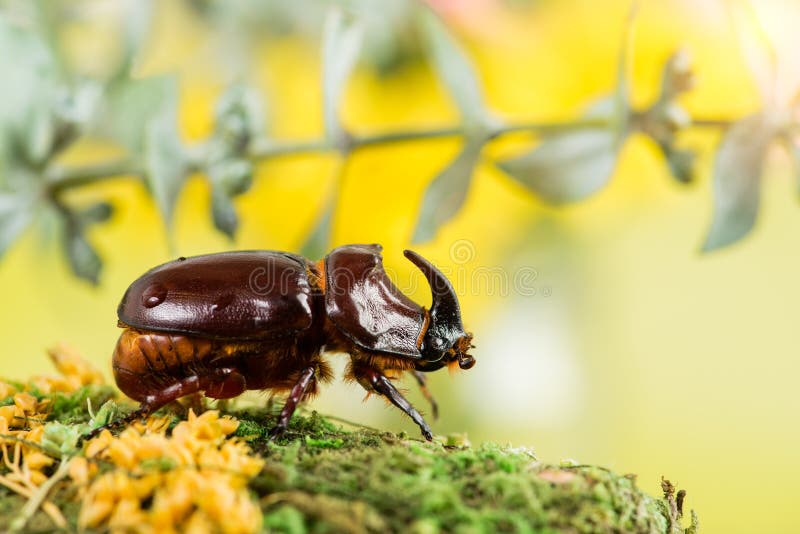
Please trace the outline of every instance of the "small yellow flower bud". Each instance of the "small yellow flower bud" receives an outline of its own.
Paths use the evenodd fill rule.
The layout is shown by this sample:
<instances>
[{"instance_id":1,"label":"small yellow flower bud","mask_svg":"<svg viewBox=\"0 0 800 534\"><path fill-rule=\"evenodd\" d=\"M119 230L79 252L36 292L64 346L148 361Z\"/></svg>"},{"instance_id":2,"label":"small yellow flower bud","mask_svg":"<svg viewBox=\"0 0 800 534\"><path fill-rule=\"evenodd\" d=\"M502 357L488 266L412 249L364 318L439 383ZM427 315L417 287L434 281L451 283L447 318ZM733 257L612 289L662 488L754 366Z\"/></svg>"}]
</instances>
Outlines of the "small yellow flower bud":
<instances>
[{"instance_id":1,"label":"small yellow flower bud","mask_svg":"<svg viewBox=\"0 0 800 534\"><path fill-rule=\"evenodd\" d=\"M219 420L221 430L224 435L229 435L233 433L237 430L239 425L239 421L229 416L225 416Z\"/></svg>"},{"instance_id":2,"label":"small yellow flower bud","mask_svg":"<svg viewBox=\"0 0 800 534\"><path fill-rule=\"evenodd\" d=\"M113 435L107 430L103 430L99 435L90 441L86 447L86 456L90 458L94 457L109 446L113 440Z\"/></svg>"},{"instance_id":3,"label":"small yellow flower bud","mask_svg":"<svg viewBox=\"0 0 800 534\"><path fill-rule=\"evenodd\" d=\"M68 469L68 473L71 479L78 485L84 485L88 483L89 475L89 464L85 457L74 457L70 460L70 464Z\"/></svg>"},{"instance_id":4,"label":"small yellow flower bud","mask_svg":"<svg viewBox=\"0 0 800 534\"><path fill-rule=\"evenodd\" d=\"M36 398L28 393L24 392L14 395L14 404L24 412L33 412L36 410L37 402Z\"/></svg>"},{"instance_id":5,"label":"small yellow flower bud","mask_svg":"<svg viewBox=\"0 0 800 534\"><path fill-rule=\"evenodd\" d=\"M114 506L113 500L109 498L99 498L95 495L94 498L86 499L79 514L78 523L81 528L97 527L100 526L113 510Z\"/></svg>"},{"instance_id":6,"label":"small yellow flower bud","mask_svg":"<svg viewBox=\"0 0 800 534\"><path fill-rule=\"evenodd\" d=\"M14 426L14 420L15 408L14 404L0 407L0 420L5 420L5 428L4 433L7 432L8 427Z\"/></svg>"},{"instance_id":7,"label":"small yellow flower bud","mask_svg":"<svg viewBox=\"0 0 800 534\"><path fill-rule=\"evenodd\" d=\"M25 455L24 458L25 465L32 470L39 470L44 467L52 465L54 461L53 458L46 455L41 452L35 451L37 452L32 452Z\"/></svg>"},{"instance_id":8,"label":"small yellow flower bud","mask_svg":"<svg viewBox=\"0 0 800 534\"><path fill-rule=\"evenodd\" d=\"M115 440L109 445L107 453L109 459L117 465L125 469L131 469L137 466L136 456L131 446L120 440Z\"/></svg>"},{"instance_id":9,"label":"small yellow flower bud","mask_svg":"<svg viewBox=\"0 0 800 534\"><path fill-rule=\"evenodd\" d=\"M36 486L39 486L45 482L48 478L45 474L40 471L36 470L31 470L28 477L31 483Z\"/></svg>"}]
</instances>

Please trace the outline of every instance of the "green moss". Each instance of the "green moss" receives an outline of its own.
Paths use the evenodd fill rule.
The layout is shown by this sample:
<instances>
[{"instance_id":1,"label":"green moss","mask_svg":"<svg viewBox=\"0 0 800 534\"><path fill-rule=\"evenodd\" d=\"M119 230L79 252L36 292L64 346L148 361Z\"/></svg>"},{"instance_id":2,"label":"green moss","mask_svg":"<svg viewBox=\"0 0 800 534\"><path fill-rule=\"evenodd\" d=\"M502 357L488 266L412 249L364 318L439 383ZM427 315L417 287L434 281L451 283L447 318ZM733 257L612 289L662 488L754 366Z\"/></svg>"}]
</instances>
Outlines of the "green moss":
<instances>
[{"instance_id":1,"label":"green moss","mask_svg":"<svg viewBox=\"0 0 800 534\"><path fill-rule=\"evenodd\" d=\"M48 397L52 398L52 414L51 418L65 424L79 423L87 420L87 409L90 404L95 411L108 401L116 397L117 393L111 386L101 385L87 385L70 394L58 393L51 395L34 394L37 398Z\"/></svg>"},{"instance_id":2,"label":"green moss","mask_svg":"<svg viewBox=\"0 0 800 534\"><path fill-rule=\"evenodd\" d=\"M272 420L266 412L250 411L233 414L243 421L237 434L250 441L267 461L261 474L252 481L251 488L262 501L265 528L278 532L412 532L427 533L450 532L528 532L535 533L558 532L590 533L605 532L684 533L666 501L654 498L637 489L634 477L616 475L605 469L589 466L556 466L540 463L530 450L486 443L472 448L464 436L451 436L433 444L371 429L345 430L315 413L294 418L287 433L273 444L264 440Z\"/></svg>"}]
</instances>

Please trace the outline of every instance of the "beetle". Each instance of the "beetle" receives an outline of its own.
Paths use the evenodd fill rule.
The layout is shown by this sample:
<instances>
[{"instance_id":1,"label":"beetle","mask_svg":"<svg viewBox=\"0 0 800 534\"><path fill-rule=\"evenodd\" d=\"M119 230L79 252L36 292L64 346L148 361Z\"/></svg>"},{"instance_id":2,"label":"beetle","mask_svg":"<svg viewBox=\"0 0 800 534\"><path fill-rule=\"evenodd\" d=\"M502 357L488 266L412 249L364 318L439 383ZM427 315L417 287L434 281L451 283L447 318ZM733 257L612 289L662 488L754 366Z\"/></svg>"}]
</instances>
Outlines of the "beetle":
<instances>
[{"instance_id":1,"label":"beetle","mask_svg":"<svg viewBox=\"0 0 800 534\"><path fill-rule=\"evenodd\" d=\"M267 250L226 252L179 259L151 269L131 284L118 306L119 326L123 329L112 356L114 381L124 394L140 403L140 407L123 418L96 430L124 425L184 396L199 393L214 399L231 399L250 389L289 394L269 438L283 434L299 402L317 393L319 385L332 379L332 372L323 355L334 352L348 353L350 359L344 378L358 382L366 391L384 396L418 425L425 439L432 440L432 431L422 416L391 382L407 372L414 376L437 416L436 404L426 387L425 373L453 365L468 370L476 361L468 354L473 336L464 330L458 299L452 284L433 264L412 250L405 250L403 255L421 270L431 288L432 303L429 309L412 301L394 285L383 268L380 244L352 245L339 246L317 263L291 253Z\"/></svg>"}]
</instances>

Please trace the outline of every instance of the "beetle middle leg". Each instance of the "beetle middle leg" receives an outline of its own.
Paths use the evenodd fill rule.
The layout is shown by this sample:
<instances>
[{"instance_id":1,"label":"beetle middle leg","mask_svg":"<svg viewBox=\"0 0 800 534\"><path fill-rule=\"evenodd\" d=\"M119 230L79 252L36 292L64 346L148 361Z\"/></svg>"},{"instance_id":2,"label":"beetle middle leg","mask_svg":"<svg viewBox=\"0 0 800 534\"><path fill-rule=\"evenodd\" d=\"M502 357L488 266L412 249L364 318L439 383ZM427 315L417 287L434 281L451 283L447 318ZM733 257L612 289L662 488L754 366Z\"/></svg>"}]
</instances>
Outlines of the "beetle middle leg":
<instances>
[{"instance_id":1,"label":"beetle middle leg","mask_svg":"<svg viewBox=\"0 0 800 534\"><path fill-rule=\"evenodd\" d=\"M410 373L414 376L424 397L429 403L431 406L432 416L434 420L438 420L439 411L437 402L428 388L426 375L422 372L417 370L411 370Z\"/></svg>"},{"instance_id":2,"label":"beetle middle leg","mask_svg":"<svg viewBox=\"0 0 800 534\"><path fill-rule=\"evenodd\" d=\"M404 396L400 393L386 376L381 372L373 368L366 365L354 365L352 369L352 374L362 386L369 391L372 390L384 396L397 407L405 413L419 426L422 433L426 440L431 441L433 436L429 426L422 416Z\"/></svg>"},{"instance_id":3,"label":"beetle middle leg","mask_svg":"<svg viewBox=\"0 0 800 534\"><path fill-rule=\"evenodd\" d=\"M269 432L269 440L275 439L286 431L289 422L300 401L303 399L314 379L316 368L312 366L306 368L302 371L298 380L291 390L289 395L286 400L278 419L278 421L274 428Z\"/></svg>"}]
</instances>

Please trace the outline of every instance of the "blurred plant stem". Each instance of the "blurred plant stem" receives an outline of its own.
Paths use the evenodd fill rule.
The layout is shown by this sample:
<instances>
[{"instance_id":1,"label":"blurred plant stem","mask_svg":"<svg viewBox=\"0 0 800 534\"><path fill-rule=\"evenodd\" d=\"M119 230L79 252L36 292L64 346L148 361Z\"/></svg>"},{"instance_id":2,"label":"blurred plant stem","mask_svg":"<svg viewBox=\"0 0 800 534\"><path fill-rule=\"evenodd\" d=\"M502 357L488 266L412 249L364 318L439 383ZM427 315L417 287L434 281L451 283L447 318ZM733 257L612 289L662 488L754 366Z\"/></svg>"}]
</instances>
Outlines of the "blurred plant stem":
<instances>
[{"instance_id":1,"label":"blurred plant stem","mask_svg":"<svg viewBox=\"0 0 800 534\"><path fill-rule=\"evenodd\" d=\"M278 141L263 139L255 141L246 156L253 162L258 162L272 158L310 153L338 151L346 155L357 150L374 146L449 137L468 136L464 126L455 126L421 130L402 131L345 137L338 143L323 138L303 141ZM46 177L49 184L47 192L55 198L63 191L123 176L142 175L143 167L134 158L124 157L118 159L80 166L51 165L46 171ZM492 140L507 134L525 132L540 134L544 136L583 129L608 129L612 123L609 119L586 118L573 121L548 123L540 122L509 123L492 128L486 135L487 140ZM202 169L206 151L205 142L191 147L190 168L197 170ZM726 128L732 121L721 119L694 119L691 126L705 128Z\"/></svg>"}]
</instances>

